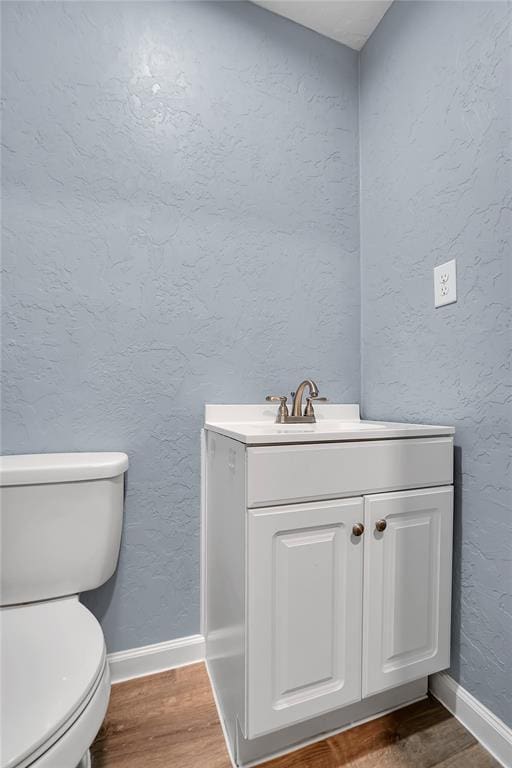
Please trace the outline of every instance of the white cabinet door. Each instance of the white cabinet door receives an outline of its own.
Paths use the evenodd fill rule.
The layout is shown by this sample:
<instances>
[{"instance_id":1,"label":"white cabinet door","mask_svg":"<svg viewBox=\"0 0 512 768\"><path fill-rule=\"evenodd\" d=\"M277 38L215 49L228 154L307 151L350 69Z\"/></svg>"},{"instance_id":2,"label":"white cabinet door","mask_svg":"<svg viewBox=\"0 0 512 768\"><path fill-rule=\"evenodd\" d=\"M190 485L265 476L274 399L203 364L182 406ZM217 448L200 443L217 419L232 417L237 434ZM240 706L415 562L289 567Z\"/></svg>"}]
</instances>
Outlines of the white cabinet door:
<instances>
[{"instance_id":1,"label":"white cabinet door","mask_svg":"<svg viewBox=\"0 0 512 768\"><path fill-rule=\"evenodd\" d=\"M426 490L365 496L364 575L363 667L363 693L365 697L449 667L451 586L453 488L446 487Z\"/></svg>"},{"instance_id":2,"label":"white cabinet door","mask_svg":"<svg viewBox=\"0 0 512 768\"><path fill-rule=\"evenodd\" d=\"M247 738L251 738L360 700L361 694L362 570L364 537L352 534L353 525L362 522L363 512L362 498L250 510L248 514L247 549Z\"/></svg>"}]
</instances>

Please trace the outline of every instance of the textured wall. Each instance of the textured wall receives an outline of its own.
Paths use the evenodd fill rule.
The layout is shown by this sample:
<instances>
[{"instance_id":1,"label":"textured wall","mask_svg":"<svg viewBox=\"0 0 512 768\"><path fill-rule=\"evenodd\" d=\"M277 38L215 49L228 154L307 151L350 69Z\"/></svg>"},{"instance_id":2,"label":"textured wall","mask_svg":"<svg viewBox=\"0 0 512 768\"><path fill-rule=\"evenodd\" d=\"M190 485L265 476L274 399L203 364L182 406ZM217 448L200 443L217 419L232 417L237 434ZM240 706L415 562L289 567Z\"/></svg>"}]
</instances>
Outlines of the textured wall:
<instances>
[{"instance_id":1,"label":"textured wall","mask_svg":"<svg viewBox=\"0 0 512 768\"><path fill-rule=\"evenodd\" d=\"M110 584L85 599L102 619L110 651L184 636L199 631L199 433L204 402L259 402L268 392L286 393L308 373L316 378L323 393L343 402L359 400L359 296L357 102L357 53L247 3L106 2L40 3L2 3L2 43L4 231L4 356L3 451L12 452L124 449L130 454L125 530L119 571Z\"/></svg>"},{"instance_id":2,"label":"textured wall","mask_svg":"<svg viewBox=\"0 0 512 768\"><path fill-rule=\"evenodd\" d=\"M457 431L457 500L456 504L452 673L461 684L512 726L512 398L510 373L511 351L511 110L510 3L395 2L362 52L360 121L362 157L361 208L363 406L365 416L455 424ZM458 303L434 310L432 267L453 257L458 261Z\"/></svg>"}]
</instances>

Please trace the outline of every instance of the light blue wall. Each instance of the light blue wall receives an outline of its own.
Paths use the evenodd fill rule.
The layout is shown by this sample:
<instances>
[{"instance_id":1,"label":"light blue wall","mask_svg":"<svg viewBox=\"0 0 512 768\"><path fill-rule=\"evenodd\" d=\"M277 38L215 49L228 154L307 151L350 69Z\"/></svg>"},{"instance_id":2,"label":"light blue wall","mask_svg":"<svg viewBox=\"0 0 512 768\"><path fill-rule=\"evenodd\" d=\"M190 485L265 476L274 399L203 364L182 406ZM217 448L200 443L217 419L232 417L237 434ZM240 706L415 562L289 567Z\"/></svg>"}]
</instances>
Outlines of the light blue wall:
<instances>
[{"instance_id":1,"label":"light blue wall","mask_svg":"<svg viewBox=\"0 0 512 768\"><path fill-rule=\"evenodd\" d=\"M204 402L260 402L267 393L287 393L307 374L316 378L323 393L343 402L359 400L359 310L357 80L357 53L247 3L108 2L66 3L3 2L2 7L3 172L4 200L3 451L32 452L124 449L131 455L124 536L118 575L87 601L101 618L111 652L191 634L199 631L199 433Z\"/></svg>"},{"instance_id":2,"label":"light blue wall","mask_svg":"<svg viewBox=\"0 0 512 768\"><path fill-rule=\"evenodd\" d=\"M510 28L511 4L491 2L395 2L362 53L360 120L362 160L361 177L362 342L362 399L365 417L455 424L457 453L452 671L457 681L512 726L512 510L511 265L511 216L512 204L511 137L512 111ZM458 303L435 310L433 304L432 267L456 257L458 273Z\"/></svg>"},{"instance_id":3,"label":"light blue wall","mask_svg":"<svg viewBox=\"0 0 512 768\"><path fill-rule=\"evenodd\" d=\"M199 431L203 402L258 401L269 391L286 392L306 373L317 377L324 393L342 401L359 400L359 266L356 53L246 3L7 3L3 3L3 182L4 188L3 449L7 452L126 449L131 457L122 557L116 578L87 601L102 619L111 651L198 632ZM457 429L457 483L452 674L467 688L511 725L512 548L510 326L510 55L506 29L510 3L395 2L361 55L362 401L366 417L454 423ZM457 305L433 310L432 266L457 257L459 298Z\"/></svg>"}]
</instances>

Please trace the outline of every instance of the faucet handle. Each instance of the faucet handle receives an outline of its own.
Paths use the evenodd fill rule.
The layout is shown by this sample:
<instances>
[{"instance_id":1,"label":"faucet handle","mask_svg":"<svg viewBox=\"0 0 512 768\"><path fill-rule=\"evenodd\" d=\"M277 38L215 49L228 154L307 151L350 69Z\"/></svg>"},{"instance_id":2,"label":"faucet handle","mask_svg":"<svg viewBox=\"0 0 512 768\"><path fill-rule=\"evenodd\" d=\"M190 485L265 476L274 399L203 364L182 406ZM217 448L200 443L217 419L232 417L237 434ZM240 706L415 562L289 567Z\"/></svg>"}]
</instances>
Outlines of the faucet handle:
<instances>
[{"instance_id":1,"label":"faucet handle","mask_svg":"<svg viewBox=\"0 0 512 768\"><path fill-rule=\"evenodd\" d=\"M266 397L266 401L271 402L279 402L284 405L287 401L287 396L283 396L267 395Z\"/></svg>"},{"instance_id":2,"label":"faucet handle","mask_svg":"<svg viewBox=\"0 0 512 768\"><path fill-rule=\"evenodd\" d=\"M321 397L313 395L306 398L306 405L304 413L305 416L314 416L313 400L316 402L327 402L329 398L325 397Z\"/></svg>"},{"instance_id":3,"label":"faucet handle","mask_svg":"<svg viewBox=\"0 0 512 768\"><path fill-rule=\"evenodd\" d=\"M287 402L287 396L266 395L266 401L271 402L278 402L280 403L276 419L276 423L285 423L286 419L288 418L289 414L288 408L286 404Z\"/></svg>"}]
</instances>

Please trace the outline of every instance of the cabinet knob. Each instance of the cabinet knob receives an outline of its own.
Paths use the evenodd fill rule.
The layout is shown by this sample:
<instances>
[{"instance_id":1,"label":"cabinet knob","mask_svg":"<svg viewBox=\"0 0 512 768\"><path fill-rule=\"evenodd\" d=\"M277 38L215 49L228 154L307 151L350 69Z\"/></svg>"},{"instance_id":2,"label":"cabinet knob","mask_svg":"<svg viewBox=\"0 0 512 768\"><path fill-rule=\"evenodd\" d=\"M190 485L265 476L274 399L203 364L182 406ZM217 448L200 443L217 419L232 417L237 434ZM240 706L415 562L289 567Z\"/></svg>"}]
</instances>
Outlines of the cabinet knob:
<instances>
[{"instance_id":1,"label":"cabinet knob","mask_svg":"<svg viewBox=\"0 0 512 768\"><path fill-rule=\"evenodd\" d=\"M364 532L364 525L361 523L356 523L355 525L354 523L352 530L352 534L357 537L361 536Z\"/></svg>"},{"instance_id":2,"label":"cabinet knob","mask_svg":"<svg viewBox=\"0 0 512 768\"><path fill-rule=\"evenodd\" d=\"M376 520L375 527L378 532L384 532L387 527L387 523L385 519L381 519L377 521Z\"/></svg>"}]
</instances>

